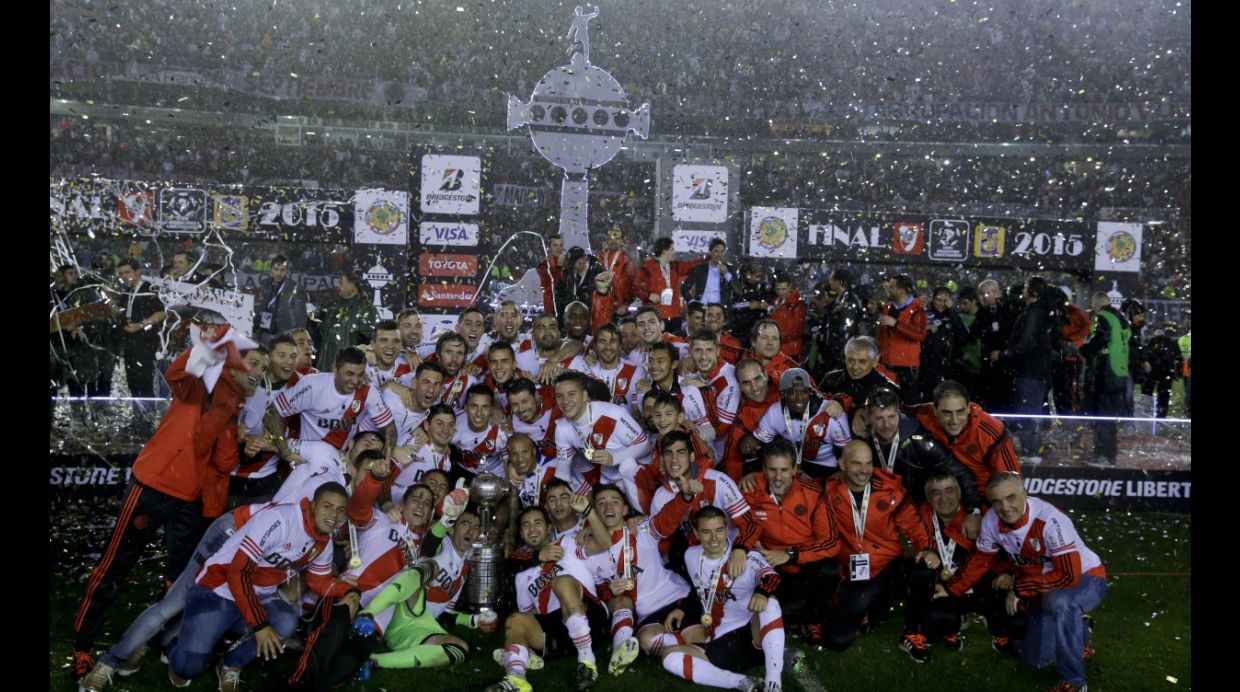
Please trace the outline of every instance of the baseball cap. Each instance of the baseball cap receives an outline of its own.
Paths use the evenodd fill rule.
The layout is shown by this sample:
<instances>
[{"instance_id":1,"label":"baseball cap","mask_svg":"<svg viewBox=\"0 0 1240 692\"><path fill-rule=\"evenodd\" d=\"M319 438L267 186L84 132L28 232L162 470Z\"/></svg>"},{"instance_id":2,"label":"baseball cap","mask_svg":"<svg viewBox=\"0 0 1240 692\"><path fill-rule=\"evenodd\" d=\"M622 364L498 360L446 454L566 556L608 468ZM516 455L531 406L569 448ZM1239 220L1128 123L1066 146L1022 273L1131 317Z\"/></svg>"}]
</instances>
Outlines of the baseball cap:
<instances>
[{"instance_id":1,"label":"baseball cap","mask_svg":"<svg viewBox=\"0 0 1240 692\"><path fill-rule=\"evenodd\" d=\"M812 381L808 373L803 368L791 368L784 372L780 378L779 390L783 392L795 387L801 386L809 388L813 387Z\"/></svg>"}]
</instances>

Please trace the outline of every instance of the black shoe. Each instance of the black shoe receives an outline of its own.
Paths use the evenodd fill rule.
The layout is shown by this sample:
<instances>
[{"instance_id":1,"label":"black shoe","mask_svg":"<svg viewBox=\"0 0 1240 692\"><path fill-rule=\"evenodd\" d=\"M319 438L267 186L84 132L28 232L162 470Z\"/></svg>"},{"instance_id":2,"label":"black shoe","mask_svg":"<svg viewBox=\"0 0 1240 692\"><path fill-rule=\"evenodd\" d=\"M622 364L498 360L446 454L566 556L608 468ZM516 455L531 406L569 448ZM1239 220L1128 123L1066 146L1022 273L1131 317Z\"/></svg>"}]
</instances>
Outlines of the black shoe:
<instances>
[{"instance_id":1,"label":"black shoe","mask_svg":"<svg viewBox=\"0 0 1240 692\"><path fill-rule=\"evenodd\" d=\"M945 648L951 651L959 651L963 648L964 642L964 638L962 634L958 632L944 636L943 639L943 644Z\"/></svg>"},{"instance_id":2,"label":"black shoe","mask_svg":"<svg viewBox=\"0 0 1240 692\"><path fill-rule=\"evenodd\" d=\"M1018 655L1019 652L1016 641L1006 636L992 636L992 647L997 653L1008 655Z\"/></svg>"},{"instance_id":3,"label":"black shoe","mask_svg":"<svg viewBox=\"0 0 1240 692\"><path fill-rule=\"evenodd\" d=\"M590 690L596 684L598 677L598 672L597 665L588 663L583 661L579 661L576 670L576 679L577 689L580 691Z\"/></svg>"},{"instance_id":4,"label":"black shoe","mask_svg":"<svg viewBox=\"0 0 1240 692\"><path fill-rule=\"evenodd\" d=\"M930 657L926 644L926 638L924 634L906 631L902 634L900 642L900 648L906 652L915 661L919 663L925 663L929 661Z\"/></svg>"}]
</instances>

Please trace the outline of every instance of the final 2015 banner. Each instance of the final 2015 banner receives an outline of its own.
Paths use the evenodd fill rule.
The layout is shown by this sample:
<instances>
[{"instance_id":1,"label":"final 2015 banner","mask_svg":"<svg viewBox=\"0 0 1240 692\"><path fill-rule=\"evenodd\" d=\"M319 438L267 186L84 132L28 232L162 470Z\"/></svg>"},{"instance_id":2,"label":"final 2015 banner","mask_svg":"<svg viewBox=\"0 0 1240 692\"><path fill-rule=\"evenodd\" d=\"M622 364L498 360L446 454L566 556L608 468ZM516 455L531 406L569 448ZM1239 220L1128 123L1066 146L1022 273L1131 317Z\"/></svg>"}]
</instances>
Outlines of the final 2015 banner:
<instances>
[{"instance_id":1,"label":"final 2015 banner","mask_svg":"<svg viewBox=\"0 0 1240 692\"><path fill-rule=\"evenodd\" d=\"M815 261L827 260L1004 267L1039 270L1094 271L1099 233L1097 223L1078 221L875 213L810 209L753 207L748 211L747 248L750 257L792 259ZM1130 245L1110 243L1128 250ZM1128 238L1140 238L1139 231Z\"/></svg>"}]
</instances>

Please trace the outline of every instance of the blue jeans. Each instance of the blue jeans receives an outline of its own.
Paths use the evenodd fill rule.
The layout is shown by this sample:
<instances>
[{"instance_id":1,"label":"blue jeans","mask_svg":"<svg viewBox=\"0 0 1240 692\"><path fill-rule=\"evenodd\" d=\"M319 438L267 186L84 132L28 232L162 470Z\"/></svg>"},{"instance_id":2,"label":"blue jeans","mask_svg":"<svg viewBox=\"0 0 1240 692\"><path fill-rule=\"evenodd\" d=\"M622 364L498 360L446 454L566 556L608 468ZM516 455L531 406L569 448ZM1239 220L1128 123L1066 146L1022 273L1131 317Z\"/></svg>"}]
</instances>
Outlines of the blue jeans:
<instances>
[{"instance_id":1,"label":"blue jeans","mask_svg":"<svg viewBox=\"0 0 1240 692\"><path fill-rule=\"evenodd\" d=\"M210 526L196 548L190 561L161 600L145 609L127 630L120 641L100 657L102 662L114 668L130 658L139 647L153 638L177 615L183 611L189 591L200 568L211 555L215 553L234 532L234 520L231 513L226 513L215 520ZM172 640L170 635L162 642L166 645Z\"/></svg>"},{"instance_id":2,"label":"blue jeans","mask_svg":"<svg viewBox=\"0 0 1240 692\"><path fill-rule=\"evenodd\" d=\"M210 666L213 649L222 636L230 631L247 631L248 626L236 604L195 583L189 590L181 633L168 655L170 668L180 677L191 680L206 671ZM285 640L295 632L298 619L295 609L275 593L261 600L269 622ZM252 634L246 634L223 655L222 665L227 668L241 668L257 658L257 644Z\"/></svg>"},{"instance_id":3,"label":"blue jeans","mask_svg":"<svg viewBox=\"0 0 1240 692\"><path fill-rule=\"evenodd\" d=\"M1041 603L1031 607L1028 629L1022 644L1021 664L1036 669L1056 662L1061 679L1079 687L1086 684L1083 655L1086 641L1086 626L1081 616L1100 605L1107 589L1106 579L1085 574L1075 588L1055 590L1043 594Z\"/></svg>"}]
</instances>

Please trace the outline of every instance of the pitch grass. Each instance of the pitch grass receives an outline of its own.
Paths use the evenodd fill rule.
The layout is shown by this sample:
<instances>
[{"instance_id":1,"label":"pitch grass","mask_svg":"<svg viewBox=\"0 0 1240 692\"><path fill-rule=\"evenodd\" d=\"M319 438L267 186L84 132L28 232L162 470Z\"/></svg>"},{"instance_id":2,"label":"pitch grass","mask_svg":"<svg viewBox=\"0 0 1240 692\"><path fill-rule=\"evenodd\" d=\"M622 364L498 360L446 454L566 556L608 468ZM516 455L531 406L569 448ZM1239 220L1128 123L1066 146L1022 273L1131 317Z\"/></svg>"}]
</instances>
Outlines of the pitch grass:
<instances>
[{"instance_id":1,"label":"pitch grass","mask_svg":"<svg viewBox=\"0 0 1240 692\"><path fill-rule=\"evenodd\" d=\"M1190 516L1177 514L1077 512L1071 514L1088 545L1102 556L1110 575L1110 588L1102 605L1095 611L1097 656L1086 666L1091 690L1191 690L1190 579ZM1036 672L1021 668L1016 660L993 653L983 626L975 622L965 633L966 644L962 652L948 652L941 646L931 646L932 661L919 666L897 647L901 618L898 611L884 625L861 637L847 652L809 652L808 671L825 689L920 690L1047 690L1059 680L1053 667ZM420 689L480 690L503 676L490 657L491 650L502 645L501 634L467 633L465 637L474 650L463 666L423 671L378 671L369 683L352 683L343 690L397 690ZM72 621L83 590L82 576L91 564L52 564L61 581L52 584L51 690L73 690L67 670L72 653ZM129 581L129 589L110 610L111 619L97 642L101 647L112 643L158 589L157 560L141 563ZM644 656L622 678L606 676L606 645L595 642L603 672L597 691L687 689L692 686L664 672L656 662ZM274 664L254 664L242 675L246 690L281 690L295 661L291 652ZM116 690L170 690L165 666L152 654L138 674L114 680ZM528 676L537 690L573 690L574 660L559 660ZM191 690L216 690L216 677L209 672L195 681ZM792 674L785 674L785 689L803 689ZM53 549L53 555L81 554ZM99 542L107 535L94 530Z\"/></svg>"}]
</instances>

